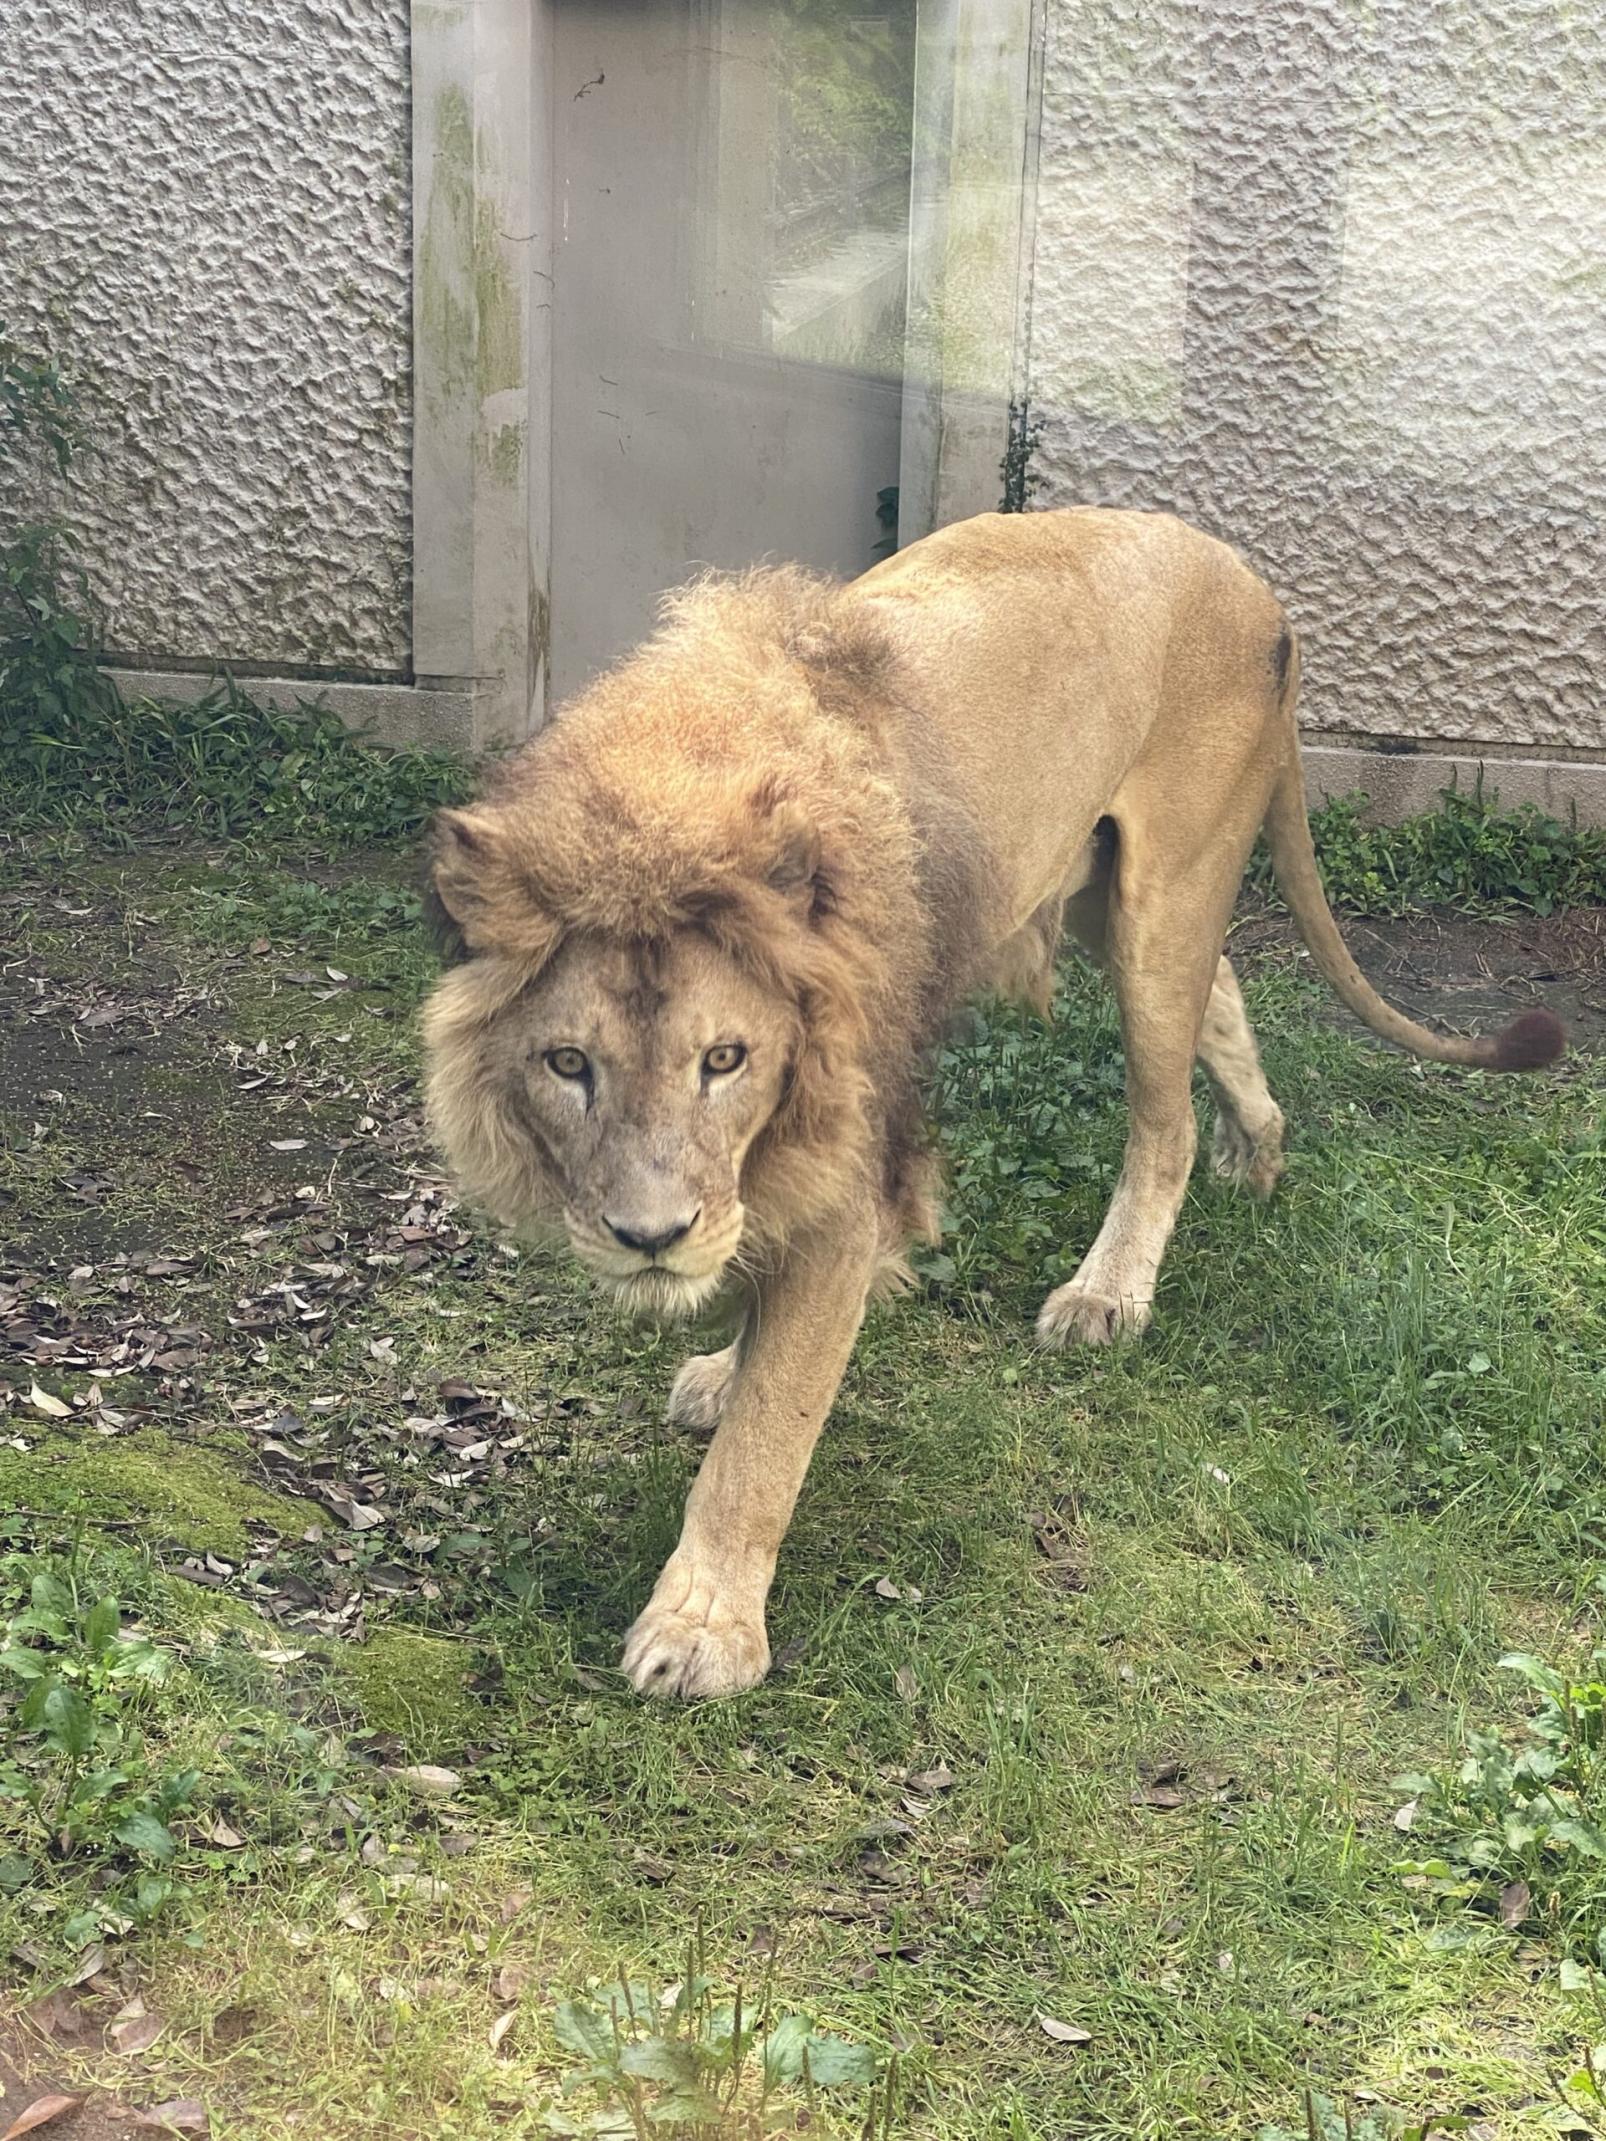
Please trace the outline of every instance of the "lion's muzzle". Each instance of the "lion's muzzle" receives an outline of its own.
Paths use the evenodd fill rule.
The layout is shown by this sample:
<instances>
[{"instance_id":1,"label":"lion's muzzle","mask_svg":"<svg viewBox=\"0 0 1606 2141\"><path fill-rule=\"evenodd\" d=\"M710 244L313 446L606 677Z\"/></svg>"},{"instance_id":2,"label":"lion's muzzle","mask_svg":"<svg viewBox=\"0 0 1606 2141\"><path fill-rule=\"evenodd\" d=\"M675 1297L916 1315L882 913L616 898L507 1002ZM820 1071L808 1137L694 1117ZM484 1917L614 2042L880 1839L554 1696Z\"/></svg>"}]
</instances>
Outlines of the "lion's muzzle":
<instances>
[{"instance_id":1,"label":"lion's muzzle","mask_svg":"<svg viewBox=\"0 0 1606 2141\"><path fill-rule=\"evenodd\" d=\"M745 1216L739 1203L721 1221L711 1224L701 1208L683 1222L627 1225L615 1217L592 1218L571 1209L565 1215L571 1244L579 1261L629 1315L658 1320L679 1320L696 1312L718 1292L740 1241Z\"/></svg>"}]
</instances>

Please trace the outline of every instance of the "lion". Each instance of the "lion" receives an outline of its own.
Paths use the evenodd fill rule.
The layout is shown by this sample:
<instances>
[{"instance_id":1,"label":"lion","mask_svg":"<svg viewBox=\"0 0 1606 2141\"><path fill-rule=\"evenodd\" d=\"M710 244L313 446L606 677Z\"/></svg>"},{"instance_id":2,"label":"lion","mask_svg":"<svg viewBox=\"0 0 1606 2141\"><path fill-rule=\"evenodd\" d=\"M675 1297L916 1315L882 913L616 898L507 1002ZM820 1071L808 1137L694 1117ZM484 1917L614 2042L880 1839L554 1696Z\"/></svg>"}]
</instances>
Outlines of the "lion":
<instances>
[{"instance_id":1,"label":"lion","mask_svg":"<svg viewBox=\"0 0 1606 2141\"><path fill-rule=\"evenodd\" d=\"M1047 1009L1063 932L1107 971L1120 1005L1130 1113L1123 1165L1107 1214L1074 1276L1047 1296L1036 1326L1044 1346L1103 1345L1144 1328L1196 1150L1191 1071L1200 1064L1215 1100L1214 1166L1241 1189L1265 1197L1281 1173L1283 1128L1222 942L1252 843L1264 829L1278 883L1318 967L1347 1007L1385 1040L1427 1059L1509 1071L1550 1063L1565 1043L1553 1014L1531 1009L1490 1039L1436 1034L1385 1004L1349 956L1325 899L1309 831L1295 721L1299 653L1280 602L1230 548L1169 516L1080 508L951 524L844 585L788 567L706 579L668 600L657 635L580 695L498 772L478 803L439 816L432 884L453 953L424 1014L429 1118L464 1191L512 1229L561 1222L578 1259L626 1310L675 1318L725 1295L739 1312L731 1344L685 1363L671 1389L670 1420L714 1431L674 1550L624 1644L623 1669L642 1693L721 1697L759 1682L769 1667L766 1606L778 1552L873 1289L936 1224L935 1174L921 1129L920 1065L958 1007L979 991L1004 987Z\"/></svg>"}]
</instances>

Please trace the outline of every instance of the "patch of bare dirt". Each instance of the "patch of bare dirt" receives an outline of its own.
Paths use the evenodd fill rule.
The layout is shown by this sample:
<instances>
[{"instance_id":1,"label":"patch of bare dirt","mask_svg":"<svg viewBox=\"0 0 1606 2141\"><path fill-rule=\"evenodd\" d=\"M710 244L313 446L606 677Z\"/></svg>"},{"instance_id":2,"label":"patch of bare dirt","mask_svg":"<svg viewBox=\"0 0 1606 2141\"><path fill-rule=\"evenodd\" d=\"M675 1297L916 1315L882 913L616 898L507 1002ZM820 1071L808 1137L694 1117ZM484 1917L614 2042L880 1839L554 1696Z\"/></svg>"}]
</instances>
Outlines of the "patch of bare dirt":
<instances>
[{"instance_id":1,"label":"patch of bare dirt","mask_svg":"<svg viewBox=\"0 0 1606 2141\"><path fill-rule=\"evenodd\" d=\"M132 2089L126 2098L83 2086L54 2073L46 2035L23 2019L0 2018L0 2137L38 2134L40 2141L144 2141L144 2137L188 2135L204 2137L210 2129L202 2104L158 2099L152 2091Z\"/></svg>"},{"instance_id":2,"label":"patch of bare dirt","mask_svg":"<svg viewBox=\"0 0 1606 2141\"><path fill-rule=\"evenodd\" d=\"M1492 1031L1520 1010L1543 1004L1563 1018L1573 1051L1595 1054L1606 1052L1606 908L1579 908L1549 916L1479 917L1448 910L1425 910L1396 920L1340 916L1344 936L1370 979L1389 1000L1416 1018L1466 1031ZM1284 957L1302 947L1297 929L1288 914L1257 903L1243 915L1229 946L1236 961ZM1348 1031L1362 1029L1335 1001L1331 1016Z\"/></svg>"}]
</instances>

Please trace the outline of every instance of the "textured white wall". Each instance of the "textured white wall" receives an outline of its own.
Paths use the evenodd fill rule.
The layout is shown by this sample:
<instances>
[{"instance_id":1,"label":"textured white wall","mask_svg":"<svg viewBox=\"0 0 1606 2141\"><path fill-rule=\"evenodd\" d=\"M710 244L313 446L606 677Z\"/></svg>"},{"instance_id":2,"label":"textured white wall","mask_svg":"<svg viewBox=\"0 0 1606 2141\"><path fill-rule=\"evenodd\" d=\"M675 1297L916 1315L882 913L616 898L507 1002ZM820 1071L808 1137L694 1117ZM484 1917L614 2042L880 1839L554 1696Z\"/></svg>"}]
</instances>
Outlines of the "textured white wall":
<instances>
[{"instance_id":1,"label":"textured white wall","mask_svg":"<svg viewBox=\"0 0 1606 2141\"><path fill-rule=\"evenodd\" d=\"M1238 544L1285 595L1305 642L1307 725L1333 732L1525 745L1606 746L1606 11L1556 0L1142 0L1051 0L1030 361L1042 505L1096 501L1178 510Z\"/></svg>"},{"instance_id":2,"label":"textured white wall","mask_svg":"<svg viewBox=\"0 0 1606 2141\"><path fill-rule=\"evenodd\" d=\"M157 660L212 658L395 674L410 668L411 265L408 0L0 0L0 317L25 335L36 331L90 378L104 455L75 479L69 500L119 652Z\"/></svg>"}]
</instances>

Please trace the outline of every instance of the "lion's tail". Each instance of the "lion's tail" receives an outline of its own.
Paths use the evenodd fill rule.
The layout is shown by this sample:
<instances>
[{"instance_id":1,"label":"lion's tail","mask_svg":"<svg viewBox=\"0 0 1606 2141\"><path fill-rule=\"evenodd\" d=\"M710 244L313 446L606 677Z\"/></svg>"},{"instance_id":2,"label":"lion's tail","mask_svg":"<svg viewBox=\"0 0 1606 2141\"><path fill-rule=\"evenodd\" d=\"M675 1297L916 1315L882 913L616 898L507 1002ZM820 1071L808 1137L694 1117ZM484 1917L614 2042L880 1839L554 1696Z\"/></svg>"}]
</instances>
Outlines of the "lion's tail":
<instances>
[{"instance_id":1,"label":"lion's tail","mask_svg":"<svg viewBox=\"0 0 1606 2141\"><path fill-rule=\"evenodd\" d=\"M1421 1058L1504 1071L1540 1068L1562 1056L1566 1046L1566 1030L1556 1015L1544 1007L1525 1010L1494 1035L1470 1037L1437 1034L1392 1007L1370 985L1349 952L1328 903L1316 860L1296 737L1290 734L1287 753L1270 801L1264 827L1277 884L1320 971L1342 1001L1374 1034Z\"/></svg>"}]
</instances>

